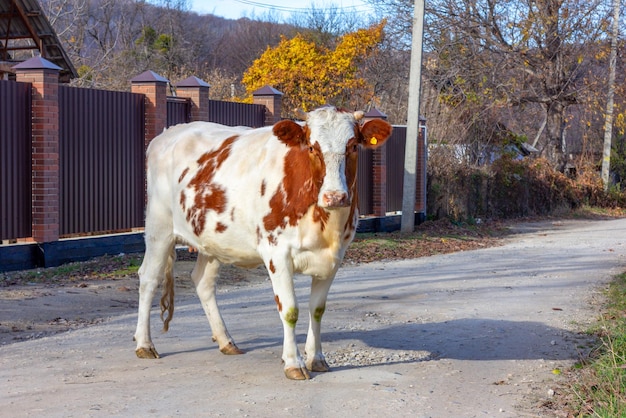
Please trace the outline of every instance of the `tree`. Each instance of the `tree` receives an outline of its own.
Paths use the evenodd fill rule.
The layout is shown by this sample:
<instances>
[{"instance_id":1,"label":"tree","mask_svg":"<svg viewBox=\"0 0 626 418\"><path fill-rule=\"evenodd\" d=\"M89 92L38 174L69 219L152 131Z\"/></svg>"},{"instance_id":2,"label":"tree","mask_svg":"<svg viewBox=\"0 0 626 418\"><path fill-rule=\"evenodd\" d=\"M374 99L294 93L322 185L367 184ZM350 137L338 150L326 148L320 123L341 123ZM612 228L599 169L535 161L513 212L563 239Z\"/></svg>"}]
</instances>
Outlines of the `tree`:
<instances>
[{"instance_id":1,"label":"tree","mask_svg":"<svg viewBox=\"0 0 626 418\"><path fill-rule=\"evenodd\" d=\"M128 79L137 74L135 63L128 60L128 52L135 47L135 41L142 33L142 24L149 9L155 9L145 3L128 0L45 0L42 5L44 11L63 43L72 61L78 70L80 78L71 83L78 86L117 89L128 89Z\"/></svg>"},{"instance_id":2,"label":"tree","mask_svg":"<svg viewBox=\"0 0 626 418\"><path fill-rule=\"evenodd\" d=\"M299 34L290 39L284 38L276 47L267 49L245 73L242 80L249 94L265 85L270 84L285 94L286 107L292 109L299 108L306 111L312 108L329 103L345 107L359 107L371 100L373 92L371 86L361 75L359 64L376 53L378 45L383 37L383 31L386 21L378 24L346 34L338 39L335 48L331 49L318 45Z\"/></svg>"},{"instance_id":3,"label":"tree","mask_svg":"<svg viewBox=\"0 0 626 418\"><path fill-rule=\"evenodd\" d=\"M210 32L203 33L195 22L198 15L188 12L189 0L156 0L152 3L130 0L44 0L42 4L46 14L79 72L80 78L73 81L73 85L123 90L129 88L129 79L149 68L173 80L198 69L202 66L196 64L198 57L205 57L200 48L202 41L210 41Z\"/></svg>"},{"instance_id":4,"label":"tree","mask_svg":"<svg viewBox=\"0 0 626 418\"><path fill-rule=\"evenodd\" d=\"M317 45L331 46L337 38L345 34L356 31L359 27L363 27L363 16L358 16L353 12L348 12L339 7L334 5L330 5L324 8L317 7L312 3L306 13L294 13L287 22L300 29L307 39L314 42Z\"/></svg>"},{"instance_id":5,"label":"tree","mask_svg":"<svg viewBox=\"0 0 626 418\"><path fill-rule=\"evenodd\" d=\"M497 113L514 108L513 118L522 118L535 127L535 132L529 132L528 138L538 137L537 146L559 169L563 169L567 158L566 138L569 107L577 104L583 87L582 73L593 57L581 55L581 47L596 42L606 36L607 9L605 0L434 0L427 2L425 48L430 66L425 73L427 78L450 104L462 108L466 126L484 120L483 115L497 109ZM410 0L369 0L390 10L404 11Z\"/></svg>"},{"instance_id":6,"label":"tree","mask_svg":"<svg viewBox=\"0 0 626 418\"><path fill-rule=\"evenodd\" d=\"M545 136L539 148L558 170L563 170L567 161L566 132L568 107L577 104L582 84L582 72L591 57L578 54L582 45L595 42L601 34L600 29L606 18L598 1L556 0L527 1L519 5L516 15L521 17L514 19L501 19L502 14L515 6L505 3L502 8L490 7L490 12L484 17L477 16L484 24L482 33L488 37L485 45L492 54L502 54L501 73L507 74L505 81L500 97L506 99L506 104L520 108L528 104L538 104L544 113L543 121L536 138L541 136L541 127L545 126Z\"/></svg>"},{"instance_id":7,"label":"tree","mask_svg":"<svg viewBox=\"0 0 626 418\"><path fill-rule=\"evenodd\" d=\"M229 28L216 37L209 53L214 68L218 68L237 77L237 83L239 86L244 73L252 64L267 48L278 45L283 37L291 37L296 35L295 28L273 21L261 21L245 19L239 19L231 24ZM244 96L243 89L238 91L238 96Z\"/></svg>"}]
</instances>

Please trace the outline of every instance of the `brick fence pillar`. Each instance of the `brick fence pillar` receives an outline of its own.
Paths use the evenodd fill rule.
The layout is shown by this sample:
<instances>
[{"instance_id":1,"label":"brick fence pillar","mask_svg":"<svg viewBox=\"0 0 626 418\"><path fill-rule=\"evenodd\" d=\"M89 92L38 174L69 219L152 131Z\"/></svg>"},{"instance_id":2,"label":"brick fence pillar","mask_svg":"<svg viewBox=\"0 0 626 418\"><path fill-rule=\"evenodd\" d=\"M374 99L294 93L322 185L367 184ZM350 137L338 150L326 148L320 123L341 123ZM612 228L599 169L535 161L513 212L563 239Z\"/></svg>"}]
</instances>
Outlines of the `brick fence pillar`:
<instances>
[{"instance_id":1,"label":"brick fence pillar","mask_svg":"<svg viewBox=\"0 0 626 418\"><path fill-rule=\"evenodd\" d=\"M34 57L13 67L16 74L16 81L30 83L32 87L32 234L33 240L39 243L47 243L57 241L59 237L60 208L59 132L58 95L60 67L40 57Z\"/></svg>"},{"instance_id":2,"label":"brick fence pillar","mask_svg":"<svg viewBox=\"0 0 626 418\"><path fill-rule=\"evenodd\" d=\"M204 81L194 76L191 76L181 81L176 85L178 97L183 97L191 99L191 121L208 121L209 115L209 91L210 85Z\"/></svg>"},{"instance_id":3,"label":"brick fence pillar","mask_svg":"<svg viewBox=\"0 0 626 418\"><path fill-rule=\"evenodd\" d=\"M145 95L145 146L147 146L153 138L163 132L167 125L167 86L169 81L161 76L151 71L147 71L131 79L131 92Z\"/></svg>"},{"instance_id":4,"label":"brick fence pillar","mask_svg":"<svg viewBox=\"0 0 626 418\"><path fill-rule=\"evenodd\" d=\"M373 177L372 191L373 205L373 215L380 217L386 216L387 210L387 147L383 145L373 151L372 159L373 161L372 169ZM373 108L364 115L364 123L373 119L387 119L387 115L386 115L375 108Z\"/></svg>"},{"instance_id":5,"label":"brick fence pillar","mask_svg":"<svg viewBox=\"0 0 626 418\"><path fill-rule=\"evenodd\" d=\"M266 108L265 126L269 126L273 125L281 120L282 108L282 99L283 93L268 85L253 92L253 103L264 105Z\"/></svg>"}]
</instances>

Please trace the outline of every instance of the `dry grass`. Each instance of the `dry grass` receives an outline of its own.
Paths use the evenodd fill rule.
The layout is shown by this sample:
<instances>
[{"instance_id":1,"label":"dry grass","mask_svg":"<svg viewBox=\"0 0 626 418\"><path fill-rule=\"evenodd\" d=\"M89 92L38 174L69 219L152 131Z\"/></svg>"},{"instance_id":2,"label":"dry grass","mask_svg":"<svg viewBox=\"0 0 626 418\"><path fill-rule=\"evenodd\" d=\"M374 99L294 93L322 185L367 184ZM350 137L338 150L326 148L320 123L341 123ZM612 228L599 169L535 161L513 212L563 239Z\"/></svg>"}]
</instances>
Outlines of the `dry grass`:
<instances>
[{"instance_id":1,"label":"dry grass","mask_svg":"<svg viewBox=\"0 0 626 418\"><path fill-rule=\"evenodd\" d=\"M626 272L615 278L607 291L608 304L596 327L588 331L597 337L597 345L588 356L584 358L571 369L566 372L566 383L558 390L559 394L551 404L545 406L557 416L572 417L626 417Z\"/></svg>"}]
</instances>

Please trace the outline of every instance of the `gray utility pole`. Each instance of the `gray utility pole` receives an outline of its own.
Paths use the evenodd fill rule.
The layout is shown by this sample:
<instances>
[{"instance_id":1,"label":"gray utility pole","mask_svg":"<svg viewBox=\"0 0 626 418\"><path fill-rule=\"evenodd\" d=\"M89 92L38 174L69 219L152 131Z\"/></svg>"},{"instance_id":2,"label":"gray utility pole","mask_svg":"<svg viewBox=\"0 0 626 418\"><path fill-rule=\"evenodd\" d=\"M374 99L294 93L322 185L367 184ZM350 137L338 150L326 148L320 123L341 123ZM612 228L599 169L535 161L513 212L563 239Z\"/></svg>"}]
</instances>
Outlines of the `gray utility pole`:
<instances>
[{"instance_id":1,"label":"gray utility pole","mask_svg":"<svg viewBox=\"0 0 626 418\"><path fill-rule=\"evenodd\" d=\"M414 231L415 223L416 179L417 152L419 129L419 117L421 82L421 72L424 12L424 0L415 0L412 34L412 46L410 66L408 107L404 173L401 227L401 232L409 233Z\"/></svg>"},{"instance_id":2,"label":"gray utility pole","mask_svg":"<svg viewBox=\"0 0 626 418\"><path fill-rule=\"evenodd\" d=\"M617 45L619 29L620 0L613 0L614 15L613 18L610 56L609 67L608 94L605 118L603 154L601 176L605 192L607 189L608 191L612 132L613 126L613 114L614 100Z\"/></svg>"}]
</instances>

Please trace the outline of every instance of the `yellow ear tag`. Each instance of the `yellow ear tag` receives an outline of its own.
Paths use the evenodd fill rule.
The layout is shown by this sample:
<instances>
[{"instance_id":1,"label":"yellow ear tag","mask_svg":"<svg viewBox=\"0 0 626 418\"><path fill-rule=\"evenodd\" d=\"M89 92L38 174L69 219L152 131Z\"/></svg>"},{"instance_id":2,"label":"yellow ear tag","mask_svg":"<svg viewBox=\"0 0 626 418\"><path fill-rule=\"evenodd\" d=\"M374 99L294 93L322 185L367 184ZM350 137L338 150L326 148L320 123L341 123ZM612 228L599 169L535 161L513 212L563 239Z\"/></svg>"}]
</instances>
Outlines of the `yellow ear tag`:
<instances>
[{"instance_id":1,"label":"yellow ear tag","mask_svg":"<svg viewBox=\"0 0 626 418\"><path fill-rule=\"evenodd\" d=\"M370 144L374 145L378 144L376 143L378 142L376 137L372 137L370 140Z\"/></svg>"}]
</instances>

